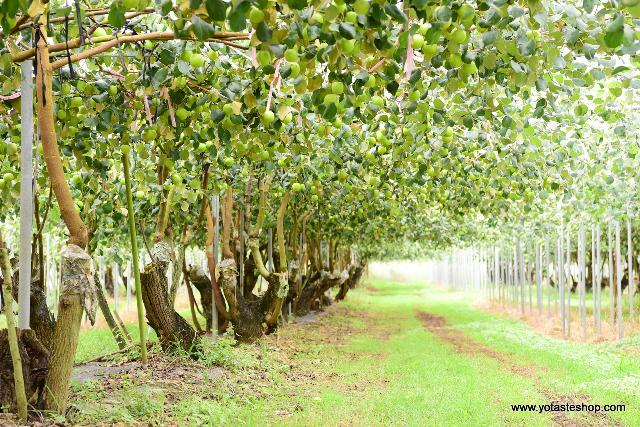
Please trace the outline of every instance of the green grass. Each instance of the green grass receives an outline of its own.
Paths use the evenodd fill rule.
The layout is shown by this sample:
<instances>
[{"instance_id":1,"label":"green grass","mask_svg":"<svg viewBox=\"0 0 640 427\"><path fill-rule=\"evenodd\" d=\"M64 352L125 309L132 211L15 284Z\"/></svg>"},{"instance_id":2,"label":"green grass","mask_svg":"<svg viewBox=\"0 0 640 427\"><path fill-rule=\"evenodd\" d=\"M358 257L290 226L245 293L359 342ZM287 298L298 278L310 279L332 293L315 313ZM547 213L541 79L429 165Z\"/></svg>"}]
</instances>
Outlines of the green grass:
<instances>
[{"instance_id":1,"label":"green grass","mask_svg":"<svg viewBox=\"0 0 640 427\"><path fill-rule=\"evenodd\" d=\"M288 345L277 347L272 339L255 345L231 346L231 340L205 341L203 356L197 364L181 357L175 364L198 371L221 365L228 374L214 380L186 380L185 391L174 392L174 386L163 387L154 371L146 370L128 374L114 387L94 381L73 388L79 411L70 421L88 424L92 422L159 425L174 423L181 425L286 426L323 426L344 425L367 426L446 426L457 425L492 426L541 426L553 424L551 413L513 412L509 405L523 403L549 403L542 390L549 390L559 396L573 396L575 400L601 404L627 403L627 412L609 413L609 417L627 425L636 425L640 415L640 337L630 337L616 343L590 344L565 341L544 336L522 322L474 309L475 297L420 283L396 283L374 280L370 289L362 287L351 292L341 306L347 309L322 319L322 329L286 327L279 340ZM485 352L474 354L456 352L453 346L428 332L415 314L417 309L444 316L451 327L521 365L534 367L536 376L516 375ZM91 329L81 333L77 361L86 360L117 349L109 331L105 329ZM344 337L337 346L328 339L337 335ZM580 413L565 413L568 417L580 420ZM138 328L129 324L129 329L136 338Z\"/></svg>"},{"instance_id":2,"label":"green grass","mask_svg":"<svg viewBox=\"0 0 640 427\"><path fill-rule=\"evenodd\" d=\"M489 314L472 308L473 299L462 294L431 289L425 289L425 300L419 304L426 310L446 317L451 325L464 333L496 350L510 354L515 359L527 364L541 367L540 378L545 385L562 394L585 394L591 396L593 402L602 404L627 403L627 412L611 413L610 417L619 419L629 425L633 425L640 417L640 361L637 356L640 349L640 336L633 336L616 343L590 344L559 340L542 335L524 323ZM386 289L390 284L378 283L378 285ZM396 283L397 289L402 289L402 285ZM516 399L509 399L515 404Z\"/></svg>"}]
</instances>

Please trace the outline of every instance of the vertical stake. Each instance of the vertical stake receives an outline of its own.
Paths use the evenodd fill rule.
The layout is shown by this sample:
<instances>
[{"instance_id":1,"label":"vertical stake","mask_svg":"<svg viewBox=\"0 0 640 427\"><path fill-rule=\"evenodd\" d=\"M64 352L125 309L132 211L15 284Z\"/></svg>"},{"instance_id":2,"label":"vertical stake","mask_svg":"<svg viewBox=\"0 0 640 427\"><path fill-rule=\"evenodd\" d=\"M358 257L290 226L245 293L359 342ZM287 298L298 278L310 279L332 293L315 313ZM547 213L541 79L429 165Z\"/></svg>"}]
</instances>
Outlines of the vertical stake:
<instances>
[{"instance_id":1,"label":"vertical stake","mask_svg":"<svg viewBox=\"0 0 640 427\"><path fill-rule=\"evenodd\" d=\"M33 114L33 61L23 61L21 65L22 76L21 89L21 149L20 168L21 172L20 189L20 240L19 255L18 328L22 330L30 330L30 298L31 276L31 247L33 220L33 132L34 125Z\"/></svg>"},{"instance_id":2,"label":"vertical stake","mask_svg":"<svg viewBox=\"0 0 640 427\"><path fill-rule=\"evenodd\" d=\"M124 170L127 199L129 233L134 273L134 277L136 288L136 296L139 332L140 336L141 354L142 364L147 365L147 356L146 337L147 331L144 319L144 311L141 288L137 241L132 193L131 186L129 160L126 154L123 153L122 157Z\"/></svg>"}]
</instances>

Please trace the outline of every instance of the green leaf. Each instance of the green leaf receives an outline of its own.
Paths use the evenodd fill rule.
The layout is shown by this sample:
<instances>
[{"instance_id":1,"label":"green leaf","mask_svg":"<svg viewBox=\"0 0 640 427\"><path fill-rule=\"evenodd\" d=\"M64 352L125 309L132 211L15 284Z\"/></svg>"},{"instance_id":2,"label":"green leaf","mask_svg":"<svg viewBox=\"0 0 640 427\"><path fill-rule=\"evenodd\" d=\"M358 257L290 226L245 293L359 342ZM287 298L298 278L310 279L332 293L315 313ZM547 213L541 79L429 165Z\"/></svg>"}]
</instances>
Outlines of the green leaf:
<instances>
[{"instance_id":1,"label":"green leaf","mask_svg":"<svg viewBox=\"0 0 640 427\"><path fill-rule=\"evenodd\" d=\"M300 10L304 9L307 5L307 1L305 0L287 0L287 3L290 8L296 10Z\"/></svg>"},{"instance_id":2,"label":"green leaf","mask_svg":"<svg viewBox=\"0 0 640 427\"><path fill-rule=\"evenodd\" d=\"M229 5L222 0L206 0L205 7L210 18L214 21L221 21L225 20L226 16L226 12Z\"/></svg>"},{"instance_id":3,"label":"green leaf","mask_svg":"<svg viewBox=\"0 0 640 427\"><path fill-rule=\"evenodd\" d=\"M256 29L256 35L258 39L262 42L267 42L271 40L272 34L272 32L270 28L266 25L264 21L259 23Z\"/></svg>"},{"instance_id":4,"label":"green leaf","mask_svg":"<svg viewBox=\"0 0 640 427\"><path fill-rule=\"evenodd\" d=\"M214 27L209 23L194 15L191 20L193 25L192 30L195 36L200 40L205 40L213 36L215 32Z\"/></svg>"},{"instance_id":5,"label":"green leaf","mask_svg":"<svg viewBox=\"0 0 640 427\"><path fill-rule=\"evenodd\" d=\"M530 56L534 54L535 53L536 45L534 40L529 40L524 43L520 44L519 45L518 47L521 55L526 56Z\"/></svg>"},{"instance_id":6,"label":"green leaf","mask_svg":"<svg viewBox=\"0 0 640 427\"><path fill-rule=\"evenodd\" d=\"M488 46L493 44L495 41L497 37L497 33L494 31L488 31L483 34L482 39L484 46Z\"/></svg>"},{"instance_id":7,"label":"green leaf","mask_svg":"<svg viewBox=\"0 0 640 427\"><path fill-rule=\"evenodd\" d=\"M228 17L230 29L233 31L241 31L245 29L246 25L246 13L251 6L250 2L246 1L241 2L236 4L233 10L230 12Z\"/></svg>"},{"instance_id":8,"label":"green leaf","mask_svg":"<svg viewBox=\"0 0 640 427\"><path fill-rule=\"evenodd\" d=\"M587 13L591 13L593 10L595 3L596 0L583 0L583 7Z\"/></svg>"},{"instance_id":9,"label":"green leaf","mask_svg":"<svg viewBox=\"0 0 640 427\"><path fill-rule=\"evenodd\" d=\"M350 40L355 38L356 36L356 31L355 26L351 23L340 23L338 29L340 34L343 38L348 39Z\"/></svg>"},{"instance_id":10,"label":"green leaf","mask_svg":"<svg viewBox=\"0 0 640 427\"><path fill-rule=\"evenodd\" d=\"M387 4L384 9L387 14L394 20L403 23L409 22L405 14L394 4Z\"/></svg>"},{"instance_id":11,"label":"green leaf","mask_svg":"<svg viewBox=\"0 0 640 427\"><path fill-rule=\"evenodd\" d=\"M614 18L607 27L605 34L604 39L606 46L613 49L617 47L622 43L622 39L624 34L624 19L622 13L617 13Z\"/></svg>"},{"instance_id":12,"label":"green leaf","mask_svg":"<svg viewBox=\"0 0 640 427\"><path fill-rule=\"evenodd\" d=\"M113 26L118 28L123 27L126 21L124 16L125 12L123 5L117 2L113 2L111 6L108 16L108 23Z\"/></svg>"},{"instance_id":13,"label":"green leaf","mask_svg":"<svg viewBox=\"0 0 640 427\"><path fill-rule=\"evenodd\" d=\"M152 78L152 83L155 87L159 87L160 86L167 80L168 76L168 69L166 68L159 68L154 74Z\"/></svg>"},{"instance_id":14,"label":"green leaf","mask_svg":"<svg viewBox=\"0 0 640 427\"><path fill-rule=\"evenodd\" d=\"M62 7L57 9L56 11L56 15L59 16L67 16L71 14L72 8L71 6L66 6L68 7Z\"/></svg>"},{"instance_id":15,"label":"green leaf","mask_svg":"<svg viewBox=\"0 0 640 427\"><path fill-rule=\"evenodd\" d=\"M328 121L332 121L335 117L337 113L337 108L335 104L331 103L324 111L322 115L324 119Z\"/></svg>"}]
</instances>

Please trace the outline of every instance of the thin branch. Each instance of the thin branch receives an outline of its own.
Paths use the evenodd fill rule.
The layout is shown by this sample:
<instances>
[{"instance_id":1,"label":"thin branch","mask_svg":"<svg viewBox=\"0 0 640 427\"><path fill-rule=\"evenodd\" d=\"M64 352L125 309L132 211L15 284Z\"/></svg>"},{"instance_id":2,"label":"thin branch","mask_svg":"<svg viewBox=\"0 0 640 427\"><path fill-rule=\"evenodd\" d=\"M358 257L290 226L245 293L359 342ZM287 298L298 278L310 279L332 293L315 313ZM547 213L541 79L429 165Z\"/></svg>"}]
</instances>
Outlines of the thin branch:
<instances>
[{"instance_id":1,"label":"thin branch","mask_svg":"<svg viewBox=\"0 0 640 427\"><path fill-rule=\"evenodd\" d=\"M132 43L149 40L198 40L192 36L179 36L172 32L152 32L143 34L123 35L116 36L109 35L93 38L92 43L103 43L95 47L71 56L71 62L73 62L90 57L108 50L122 43ZM248 49L248 48L231 42L239 40L248 40L248 34L231 32L223 32L214 34L211 38L204 41L222 43L242 49ZM81 41L79 37L66 42L56 43L49 46L49 53L64 51L71 49L80 47ZM32 48L18 53L12 56L13 62L21 62L35 56L36 49ZM52 62L53 70L69 63L69 59Z\"/></svg>"}]
</instances>

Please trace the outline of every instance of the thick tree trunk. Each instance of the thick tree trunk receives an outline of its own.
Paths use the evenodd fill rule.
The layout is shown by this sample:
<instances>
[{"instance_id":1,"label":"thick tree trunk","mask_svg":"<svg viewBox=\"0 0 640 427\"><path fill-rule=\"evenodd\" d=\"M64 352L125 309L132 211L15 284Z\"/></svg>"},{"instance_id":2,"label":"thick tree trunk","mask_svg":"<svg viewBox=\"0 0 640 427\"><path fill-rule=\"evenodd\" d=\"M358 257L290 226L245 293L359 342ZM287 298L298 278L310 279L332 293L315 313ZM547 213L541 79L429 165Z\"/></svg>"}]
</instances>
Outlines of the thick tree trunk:
<instances>
[{"instance_id":1,"label":"thick tree trunk","mask_svg":"<svg viewBox=\"0 0 640 427\"><path fill-rule=\"evenodd\" d=\"M256 267L254 262L253 257L249 256L246 260L244 266L243 296L247 299L254 299L256 296L252 294L256 284L259 276L259 274L256 274Z\"/></svg>"},{"instance_id":2,"label":"thick tree trunk","mask_svg":"<svg viewBox=\"0 0 640 427\"><path fill-rule=\"evenodd\" d=\"M364 265L352 264L349 268L349 278L340 286L340 290L336 296L335 300L338 301L344 300L349 290L357 286L361 279L364 271Z\"/></svg>"},{"instance_id":3,"label":"thick tree trunk","mask_svg":"<svg viewBox=\"0 0 640 427\"><path fill-rule=\"evenodd\" d=\"M178 346L192 355L196 355L195 351L199 344L199 337L193 328L174 309L169 297L167 279L166 275L172 252L171 245L166 239L157 243L152 250L152 262L145 267L145 271L141 275L142 296L149 325L154 329L164 350L172 350Z\"/></svg>"},{"instance_id":4,"label":"thick tree trunk","mask_svg":"<svg viewBox=\"0 0 640 427\"><path fill-rule=\"evenodd\" d=\"M233 326L236 339L241 342L254 342L266 333L273 332L277 327L277 321L283 302L288 290L288 286L286 273L282 274L272 274L268 281L269 283L266 293L261 298L245 298L237 287L237 270L233 259L227 258L220 263L220 284L230 307L229 312Z\"/></svg>"},{"instance_id":5,"label":"thick tree trunk","mask_svg":"<svg viewBox=\"0 0 640 427\"><path fill-rule=\"evenodd\" d=\"M93 294L95 287L93 280L94 273L91 258L81 247L69 243L63 254L61 291L58 309L58 317L51 350L51 361L46 380L47 393L45 400L46 409L64 413L67 402L69 381L75 358L83 310L87 297L93 302ZM92 304L86 313L93 319L94 314Z\"/></svg>"},{"instance_id":6,"label":"thick tree trunk","mask_svg":"<svg viewBox=\"0 0 640 427\"><path fill-rule=\"evenodd\" d=\"M341 286L349 277L345 270L340 274L333 274L326 271L319 271L321 272L316 272L311 276L307 285L303 288L300 296L297 301L294 313L297 316L302 316L307 314L316 303L319 306L323 304L321 300L327 290L336 286Z\"/></svg>"},{"instance_id":7,"label":"thick tree trunk","mask_svg":"<svg viewBox=\"0 0 640 427\"><path fill-rule=\"evenodd\" d=\"M45 380L49 365L49 352L39 341L32 330L26 330L20 332L19 339L19 344L26 396L31 406L37 409L42 409L45 385ZM7 330L3 328L0 332L0 407L6 406L12 410L15 406L15 395L13 373L13 369L7 337Z\"/></svg>"},{"instance_id":8,"label":"thick tree trunk","mask_svg":"<svg viewBox=\"0 0 640 427\"><path fill-rule=\"evenodd\" d=\"M31 295L30 325L36 336L42 345L49 350L51 349L56 323L49 309L47 304L45 292L39 278L40 274L32 274ZM13 284L19 283L19 271L15 270L13 277ZM12 288L12 294L15 300L18 296L18 287L14 285ZM3 285L3 281L0 277L0 285Z\"/></svg>"},{"instance_id":9,"label":"thick tree trunk","mask_svg":"<svg viewBox=\"0 0 640 427\"><path fill-rule=\"evenodd\" d=\"M229 316L233 326L236 339L242 342L252 342L262 336L264 332L262 325L262 316L256 311L257 301L251 302L245 300L241 292L237 288L237 271L236 264L233 258L225 258L219 265L220 273L219 284L229 305Z\"/></svg>"}]
</instances>

